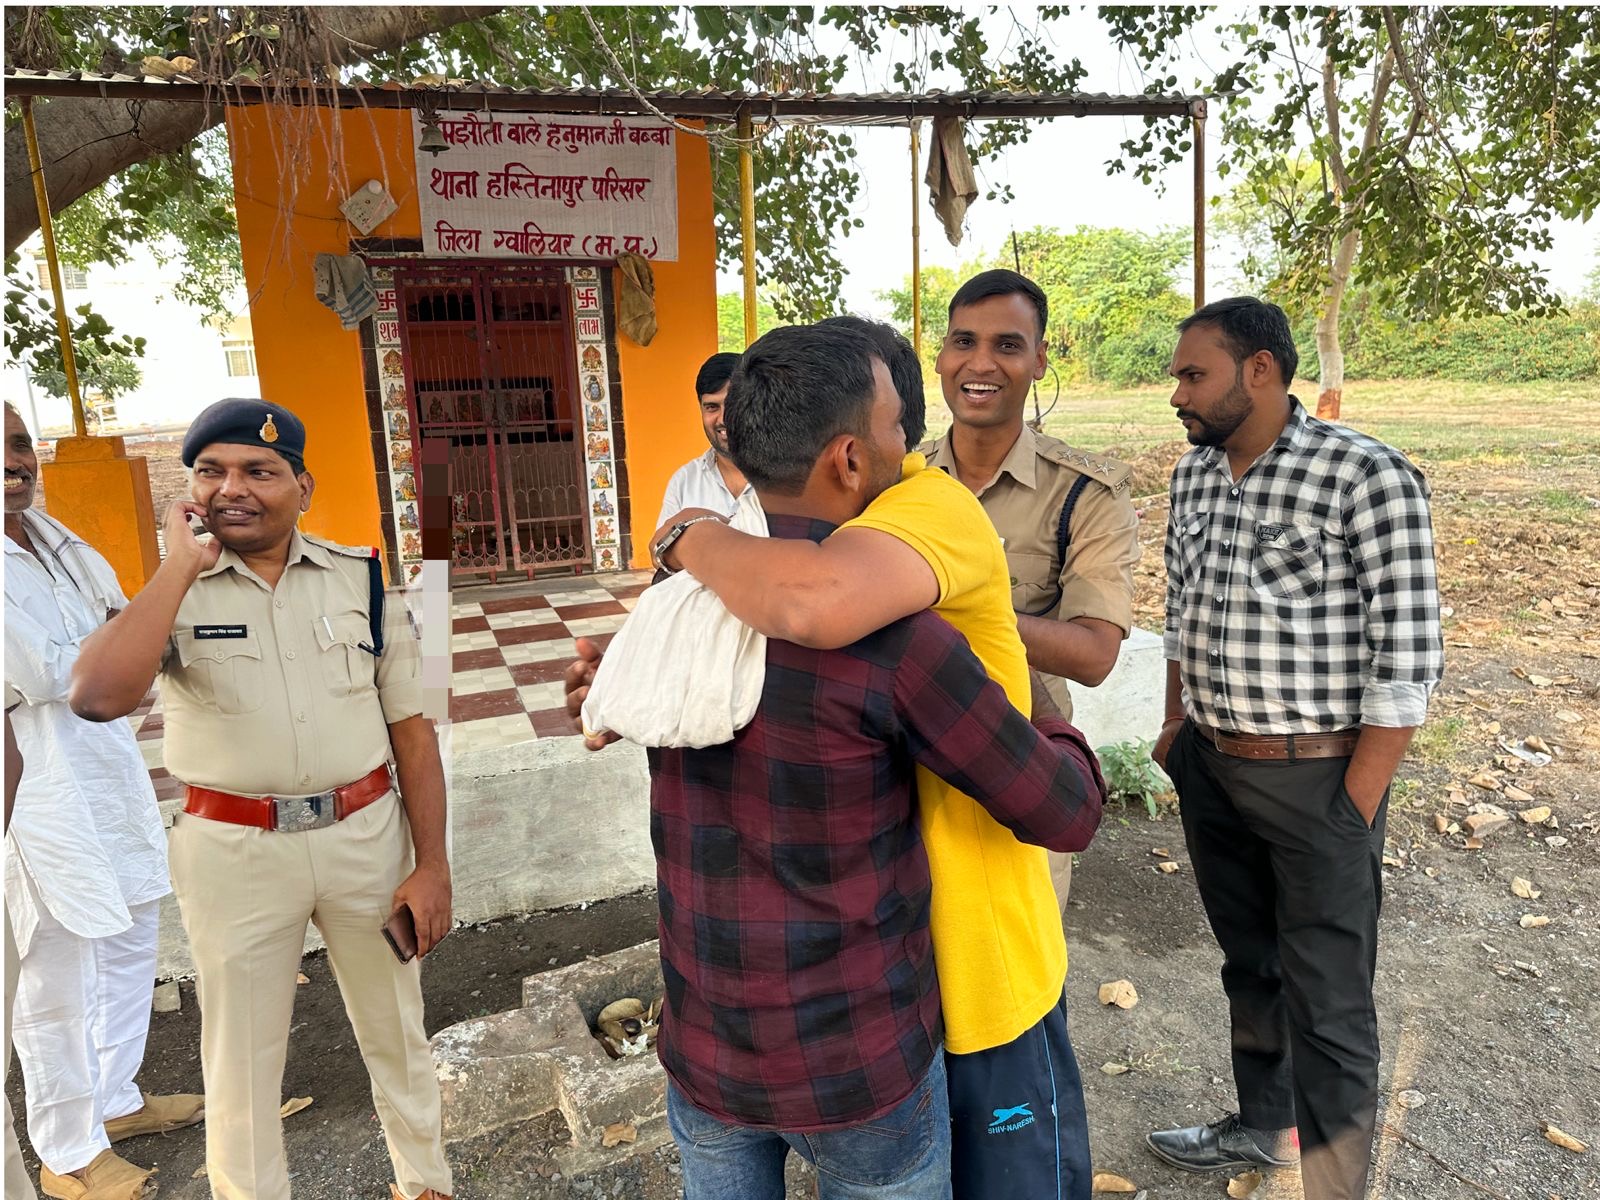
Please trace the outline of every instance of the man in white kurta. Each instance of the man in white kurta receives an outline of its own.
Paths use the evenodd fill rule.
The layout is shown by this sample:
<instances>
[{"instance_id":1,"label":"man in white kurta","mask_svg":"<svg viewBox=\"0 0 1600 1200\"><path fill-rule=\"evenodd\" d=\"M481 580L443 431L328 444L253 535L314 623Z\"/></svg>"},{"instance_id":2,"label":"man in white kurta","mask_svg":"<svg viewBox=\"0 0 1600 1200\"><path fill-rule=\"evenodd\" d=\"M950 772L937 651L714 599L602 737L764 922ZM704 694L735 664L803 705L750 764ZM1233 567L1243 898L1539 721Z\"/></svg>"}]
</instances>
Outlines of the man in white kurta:
<instances>
[{"instance_id":1,"label":"man in white kurta","mask_svg":"<svg viewBox=\"0 0 1600 1200\"><path fill-rule=\"evenodd\" d=\"M668 482L657 522L659 528L680 511L691 508L704 508L731 518L737 510L741 496L755 494L729 456L725 420L725 402L732 373L740 355L724 352L712 356L703 363L695 383L697 402L709 449L677 470Z\"/></svg>"},{"instance_id":2,"label":"man in white kurta","mask_svg":"<svg viewBox=\"0 0 1600 1200\"><path fill-rule=\"evenodd\" d=\"M80 641L127 603L106 560L57 521L31 510L37 468L26 427L10 405L6 406L4 679L8 698L22 700L9 713L26 768L18 787L4 865L5 906L21 956L12 1032L26 1087L28 1133L41 1163L41 1190L64 1200L122 1200L139 1195L148 1172L123 1160L110 1149L111 1140L190 1125L204 1114L201 1096L144 1096L133 1081L143 1059L155 979L159 901L170 892L164 832L148 772L128 721L97 724L74 716L66 701Z\"/></svg>"}]
</instances>

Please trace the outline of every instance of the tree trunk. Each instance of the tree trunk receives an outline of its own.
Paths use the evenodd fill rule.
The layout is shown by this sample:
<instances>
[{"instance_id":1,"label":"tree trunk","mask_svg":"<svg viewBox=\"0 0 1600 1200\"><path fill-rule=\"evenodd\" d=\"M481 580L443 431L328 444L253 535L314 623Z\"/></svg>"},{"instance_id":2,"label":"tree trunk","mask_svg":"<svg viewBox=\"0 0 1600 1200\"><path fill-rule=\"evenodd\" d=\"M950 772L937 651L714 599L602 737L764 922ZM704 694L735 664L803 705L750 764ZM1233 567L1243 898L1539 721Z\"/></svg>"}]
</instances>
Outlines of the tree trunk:
<instances>
[{"instance_id":1,"label":"tree trunk","mask_svg":"<svg viewBox=\"0 0 1600 1200\"><path fill-rule=\"evenodd\" d=\"M1319 393L1316 414L1320 419L1337 420L1340 415L1344 377L1344 356L1339 335L1340 313L1359 245L1359 230L1353 221L1334 252L1323 308L1315 326L1320 363ZM1343 218L1351 219L1353 181L1344 158L1338 89L1339 70L1331 50L1325 50L1322 71L1328 157ZM1385 49L1374 76L1373 92L1357 162L1364 165L1378 142L1387 93L1393 79L1396 48L1391 44ZM1336 7L1329 7L1324 18L1325 30L1330 36L1341 11Z\"/></svg>"},{"instance_id":2,"label":"tree trunk","mask_svg":"<svg viewBox=\"0 0 1600 1200\"><path fill-rule=\"evenodd\" d=\"M83 99L35 101L35 122L52 213L56 213L132 164L179 149L224 118L221 104ZM333 35L297 53L285 44L279 52L279 61L292 62L309 54L305 61L337 65L358 59L371 50L389 51L425 35L499 11L499 6L341 6L318 9L318 17ZM5 251L9 255L40 227L21 122L6 129L4 137L4 175Z\"/></svg>"},{"instance_id":3,"label":"tree trunk","mask_svg":"<svg viewBox=\"0 0 1600 1200\"><path fill-rule=\"evenodd\" d=\"M1344 297L1358 247L1359 235L1353 228L1340 242L1332 265L1330 284L1325 296L1323 310L1314 326L1319 358L1319 388L1316 417L1326 420L1339 420L1344 377L1344 354L1340 338L1340 316Z\"/></svg>"}]
</instances>

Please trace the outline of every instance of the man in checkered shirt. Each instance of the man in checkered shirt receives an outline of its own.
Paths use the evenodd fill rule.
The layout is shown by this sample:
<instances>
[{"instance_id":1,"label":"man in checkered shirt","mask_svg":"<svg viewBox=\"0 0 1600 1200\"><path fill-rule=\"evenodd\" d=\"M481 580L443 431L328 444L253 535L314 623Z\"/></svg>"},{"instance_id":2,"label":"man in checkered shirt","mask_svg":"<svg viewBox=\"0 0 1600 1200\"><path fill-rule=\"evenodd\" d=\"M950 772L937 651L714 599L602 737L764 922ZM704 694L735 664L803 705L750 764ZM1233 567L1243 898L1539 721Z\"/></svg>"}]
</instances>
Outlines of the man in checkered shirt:
<instances>
[{"instance_id":1,"label":"man in checkered shirt","mask_svg":"<svg viewBox=\"0 0 1600 1200\"><path fill-rule=\"evenodd\" d=\"M1402 453L1361 433L1314 419L1288 391L1298 360L1287 318L1279 307L1248 297L1213 302L1183 321L1169 371L1178 383L1171 400L1193 446L1174 470L1166 545L1167 716L1153 754L1174 780L1198 889L1225 959L1221 979L1230 1003L1234 1072L1240 1109L1206 1125L1149 1134L1150 1149L1172 1165L1199 1172L1282 1166L1300 1160L1307 1200L1354 1200L1365 1195L1376 1112L1379 1050L1372 994L1386 808L1390 781L1442 675L1443 653L1427 483Z\"/></svg>"}]
</instances>

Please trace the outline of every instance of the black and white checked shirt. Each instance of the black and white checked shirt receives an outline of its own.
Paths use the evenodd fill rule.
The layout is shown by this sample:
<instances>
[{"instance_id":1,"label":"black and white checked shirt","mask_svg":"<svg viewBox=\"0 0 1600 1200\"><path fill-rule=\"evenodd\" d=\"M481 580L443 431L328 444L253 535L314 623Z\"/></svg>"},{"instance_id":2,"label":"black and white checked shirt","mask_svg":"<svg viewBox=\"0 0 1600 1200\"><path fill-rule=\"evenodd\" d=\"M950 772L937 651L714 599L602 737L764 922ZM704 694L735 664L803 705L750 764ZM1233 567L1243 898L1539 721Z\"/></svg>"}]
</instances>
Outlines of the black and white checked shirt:
<instances>
[{"instance_id":1,"label":"black and white checked shirt","mask_svg":"<svg viewBox=\"0 0 1600 1200\"><path fill-rule=\"evenodd\" d=\"M1428 485L1404 454L1366 435L1312 418L1292 396L1290 418L1280 438L1235 482L1222 448L1198 447L1181 458L1172 476L1165 550L1167 584L1164 653L1180 664L1187 712L1197 722L1228 732L1275 734L1330 732L1365 724L1389 728L1421 725L1430 693L1442 676L1443 654Z\"/></svg>"}]
</instances>

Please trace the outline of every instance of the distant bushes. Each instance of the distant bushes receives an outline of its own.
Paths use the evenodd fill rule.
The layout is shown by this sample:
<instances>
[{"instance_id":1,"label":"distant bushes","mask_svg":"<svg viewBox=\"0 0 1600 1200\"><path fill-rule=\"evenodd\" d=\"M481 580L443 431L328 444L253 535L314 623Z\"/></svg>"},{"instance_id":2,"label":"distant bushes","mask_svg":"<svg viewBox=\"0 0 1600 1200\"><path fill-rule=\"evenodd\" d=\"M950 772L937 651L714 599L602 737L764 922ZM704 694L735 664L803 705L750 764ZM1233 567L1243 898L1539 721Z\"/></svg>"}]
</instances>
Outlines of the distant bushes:
<instances>
[{"instance_id":1,"label":"distant bushes","mask_svg":"<svg viewBox=\"0 0 1600 1200\"><path fill-rule=\"evenodd\" d=\"M1152 233L1125 229L1081 227L1069 233L1040 226L1020 234L990 258L962 265L958 270L935 266L924 269L921 276L925 363L931 368L945 329L946 308L960 281L990 266L1015 267L1039 284L1049 300L1048 343L1051 363L1061 383L1121 387L1168 383L1167 369L1177 337L1175 325L1193 310L1182 272L1193 247L1187 229L1167 229ZM1347 379L1436 379L1473 382L1575 381L1600 379L1600 305L1594 298L1571 302L1566 313L1544 318L1502 314L1408 322L1387 311L1376 289L1353 285L1346 295L1340 324ZM1320 373L1312 313L1293 320L1302 378L1316 379ZM895 321L909 337L912 318L910 277L900 287L877 293L892 306ZM730 330L738 297L724 297ZM1599 270L1590 296L1600 293ZM1257 294L1272 300L1270 284ZM1227 293L1213 286L1214 299Z\"/></svg>"},{"instance_id":2,"label":"distant bushes","mask_svg":"<svg viewBox=\"0 0 1600 1200\"><path fill-rule=\"evenodd\" d=\"M1562 315L1544 318L1498 315L1403 323L1365 313L1348 319L1342 332L1348 379L1437 379L1478 382L1578 381L1600 379L1600 305L1580 301ZM1119 386L1168 382L1166 371L1176 338L1175 324L1191 311L1188 300L1174 295L1147 300L1137 313L1122 313L1123 320L1104 329L1098 341L1080 337L1069 348L1073 379ZM1312 318L1296 322L1295 337L1301 360L1298 375L1315 380L1320 371Z\"/></svg>"},{"instance_id":3,"label":"distant bushes","mask_svg":"<svg viewBox=\"0 0 1600 1200\"><path fill-rule=\"evenodd\" d=\"M1405 324L1372 317L1351 322L1344 331L1347 378L1380 379L1432 378L1483 382L1574 381L1600 378L1600 304L1578 303L1562 315L1545 318L1493 315ZM1319 369L1312 321L1306 320L1295 330L1302 359L1301 376L1315 379Z\"/></svg>"}]
</instances>

